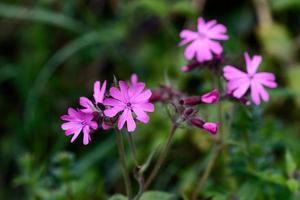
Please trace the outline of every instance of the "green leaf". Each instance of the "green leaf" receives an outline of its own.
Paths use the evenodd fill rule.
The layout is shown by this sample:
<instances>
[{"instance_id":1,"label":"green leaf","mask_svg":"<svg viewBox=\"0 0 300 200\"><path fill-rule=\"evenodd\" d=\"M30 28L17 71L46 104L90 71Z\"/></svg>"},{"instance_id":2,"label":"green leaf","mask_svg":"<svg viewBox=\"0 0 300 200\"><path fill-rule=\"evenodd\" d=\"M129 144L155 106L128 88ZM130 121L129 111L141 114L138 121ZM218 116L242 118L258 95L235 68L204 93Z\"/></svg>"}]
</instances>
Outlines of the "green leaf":
<instances>
[{"instance_id":1,"label":"green leaf","mask_svg":"<svg viewBox=\"0 0 300 200\"><path fill-rule=\"evenodd\" d=\"M45 65L40 72L35 80L34 84L30 90L26 101L25 108L26 117L25 118L25 128L27 128L33 117L35 111L36 105L41 94L48 81L52 76L59 66L61 66L65 61L71 57L76 53L83 49L100 43L99 40L99 32L90 32L83 35L68 44L54 54Z\"/></svg>"},{"instance_id":2,"label":"green leaf","mask_svg":"<svg viewBox=\"0 0 300 200\"><path fill-rule=\"evenodd\" d=\"M22 7L4 4L2 2L0 5L0 16L8 18L12 18L24 20L28 20L46 23L70 30L76 32L82 32L83 28L82 24L69 17L59 13L57 13L40 8L30 8L30 9Z\"/></svg>"},{"instance_id":3,"label":"green leaf","mask_svg":"<svg viewBox=\"0 0 300 200\"><path fill-rule=\"evenodd\" d=\"M115 194L117 195L113 195L113 196L108 199L110 200L128 200L128 198L120 194Z\"/></svg>"},{"instance_id":4,"label":"green leaf","mask_svg":"<svg viewBox=\"0 0 300 200\"><path fill-rule=\"evenodd\" d=\"M141 200L172 200L176 199L174 195L169 193L157 191L148 191L150 192L146 192L142 195Z\"/></svg>"},{"instance_id":5,"label":"green leaf","mask_svg":"<svg viewBox=\"0 0 300 200\"><path fill-rule=\"evenodd\" d=\"M297 166L289 150L287 150L285 155L286 169L287 173L289 177L293 177L292 176L295 171L297 167Z\"/></svg>"},{"instance_id":6,"label":"green leaf","mask_svg":"<svg viewBox=\"0 0 300 200\"><path fill-rule=\"evenodd\" d=\"M242 185L238 193L238 196L240 200L255 200L257 196L259 188L259 184L256 182L246 182L246 183Z\"/></svg>"},{"instance_id":7,"label":"green leaf","mask_svg":"<svg viewBox=\"0 0 300 200\"><path fill-rule=\"evenodd\" d=\"M295 58L295 50L293 42L290 34L288 29L284 26L280 24L275 24L275 23L269 26L263 26L258 29L258 34L260 41L262 44L267 53L283 61L288 63L289 62Z\"/></svg>"},{"instance_id":8,"label":"green leaf","mask_svg":"<svg viewBox=\"0 0 300 200\"><path fill-rule=\"evenodd\" d=\"M293 179L288 179L286 183L288 187L291 191L295 193L296 192L299 190L299 182L297 180Z\"/></svg>"}]
</instances>

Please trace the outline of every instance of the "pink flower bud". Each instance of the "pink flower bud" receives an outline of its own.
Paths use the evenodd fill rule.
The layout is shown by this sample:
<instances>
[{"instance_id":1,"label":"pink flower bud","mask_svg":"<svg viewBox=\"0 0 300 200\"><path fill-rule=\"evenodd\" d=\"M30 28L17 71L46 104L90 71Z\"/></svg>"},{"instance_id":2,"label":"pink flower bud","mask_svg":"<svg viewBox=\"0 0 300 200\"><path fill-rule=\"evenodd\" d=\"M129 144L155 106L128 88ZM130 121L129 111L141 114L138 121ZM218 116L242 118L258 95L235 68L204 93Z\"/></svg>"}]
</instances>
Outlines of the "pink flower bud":
<instances>
[{"instance_id":1,"label":"pink flower bud","mask_svg":"<svg viewBox=\"0 0 300 200\"><path fill-rule=\"evenodd\" d=\"M195 105L202 103L201 98L200 96L191 96L184 99L181 99L180 102L180 104L184 105L188 105L192 106Z\"/></svg>"},{"instance_id":2,"label":"pink flower bud","mask_svg":"<svg viewBox=\"0 0 300 200\"><path fill-rule=\"evenodd\" d=\"M201 100L203 103L210 104L216 103L219 99L219 94L217 90L214 90L201 96Z\"/></svg>"},{"instance_id":3,"label":"pink flower bud","mask_svg":"<svg viewBox=\"0 0 300 200\"><path fill-rule=\"evenodd\" d=\"M218 130L219 124L219 123L210 122L206 122L204 123L202 128L207 131L211 133L212 134L216 134Z\"/></svg>"}]
</instances>

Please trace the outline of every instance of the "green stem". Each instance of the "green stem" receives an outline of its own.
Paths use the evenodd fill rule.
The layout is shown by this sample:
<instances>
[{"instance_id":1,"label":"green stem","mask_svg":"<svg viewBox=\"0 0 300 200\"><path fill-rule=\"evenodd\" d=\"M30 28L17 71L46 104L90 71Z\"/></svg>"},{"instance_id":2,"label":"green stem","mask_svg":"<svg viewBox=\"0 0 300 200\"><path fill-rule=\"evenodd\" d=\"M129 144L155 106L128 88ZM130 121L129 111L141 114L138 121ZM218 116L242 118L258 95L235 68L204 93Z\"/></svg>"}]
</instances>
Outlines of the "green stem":
<instances>
[{"instance_id":1,"label":"green stem","mask_svg":"<svg viewBox=\"0 0 300 200\"><path fill-rule=\"evenodd\" d=\"M127 164L126 160L125 151L122 135L122 133L118 131L116 133L116 141L118 149L118 151L122 168L122 171L125 185L126 191L126 193L128 197L128 199L131 199L131 182L129 176Z\"/></svg>"},{"instance_id":2,"label":"green stem","mask_svg":"<svg viewBox=\"0 0 300 200\"><path fill-rule=\"evenodd\" d=\"M134 172L134 176L139 185L139 190L135 197L134 196L133 200L139 200L142 195L144 191L144 178L142 173L140 173L140 170L142 166L140 166L137 158L136 151L136 147L132 136L129 132L127 135L128 135L129 144L131 151L132 155L135 165Z\"/></svg>"},{"instance_id":3,"label":"green stem","mask_svg":"<svg viewBox=\"0 0 300 200\"><path fill-rule=\"evenodd\" d=\"M164 162L170 148L173 138L178 127L178 123L174 123L172 127L171 132L169 133L167 141L163 148L163 149L160 154L158 159L145 184L145 190L150 186L154 179L157 175L163 163Z\"/></svg>"},{"instance_id":4,"label":"green stem","mask_svg":"<svg viewBox=\"0 0 300 200\"><path fill-rule=\"evenodd\" d=\"M208 178L215 162L217 157L218 157L219 151L221 150L221 146L215 146L212 151L212 153L211 158L210 158L205 170L203 174L199 179L196 186L193 194L192 195L192 199L195 200L196 200L199 192L201 192L201 190L204 184Z\"/></svg>"}]
</instances>

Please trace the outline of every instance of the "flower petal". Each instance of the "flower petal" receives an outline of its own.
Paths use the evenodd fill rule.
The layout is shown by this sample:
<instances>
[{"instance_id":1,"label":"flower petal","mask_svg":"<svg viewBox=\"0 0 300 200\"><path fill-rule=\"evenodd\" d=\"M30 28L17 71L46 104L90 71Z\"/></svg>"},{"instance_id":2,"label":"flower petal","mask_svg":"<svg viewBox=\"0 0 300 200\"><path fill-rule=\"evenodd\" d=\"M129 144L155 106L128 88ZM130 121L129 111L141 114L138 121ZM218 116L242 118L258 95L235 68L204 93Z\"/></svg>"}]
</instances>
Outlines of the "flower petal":
<instances>
[{"instance_id":1,"label":"flower petal","mask_svg":"<svg viewBox=\"0 0 300 200\"><path fill-rule=\"evenodd\" d=\"M105 110L104 112L105 116L110 117L114 117L115 116L124 109L124 108L117 106L110 108Z\"/></svg>"},{"instance_id":2,"label":"flower petal","mask_svg":"<svg viewBox=\"0 0 300 200\"><path fill-rule=\"evenodd\" d=\"M247 74L233 66L229 65L226 65L223 69L223 74L225 78L225 79L229 80L243 78L247 77Z\"/></svg>"},{"instance_id":3,"label":"flower petal","mask_svg":"<svg viewBox=\"0 0 300 200\"><path fill-rule=\"evenodd\" d=\"M120 90L115 87L111 87L110 90L110 95L114 98L120 101L125 102L125 101L122 94Z\"/></svg>"},{"instance_id":4,"label":"flower petal","mask_svg":"<svg viewBox=\"0 0 300 200\"><path fill-rule=\"evenodd\" d=\"M83 144L86 145L88 144L91 139L90 136L90 131L89 126L84 126L83 131Z\"/></svg>"},{"instance_id":5,"label":"flower petal","mask_svg":"<svg viewBox=\"0 0 300 200\"><path fill-rule=\"evenodd\" d=\"M131 111L128 111L127 114L126 118L127 128L128 132L133 132L136 128L136 124L132 116L132 115Z\"/></svg>"},{"instance_id":6,"label":"flower petal","mask_svg":"<svg viewBox=\"0 0 300 200\"><path fill-rule=\"evenodd\" d=\"M138 107L133 107L133 110L136 115L137 115L137 119L143 123L148 123L149 121L149 117L144 111L144 110Z\"/></svg>"},{"instance_id":7,"label":"flower petal","mask_svg":"<svg viewBox=\"0 0 300 200\"><path fill-rule=\"evenodd\" d=\"M150 98L152 94L151 90L148 89L138 95L133 99L131 99L131 102L134 103L143 103L149 101Z\"/></svg>"},{"instance_id":8,"label":"flower petal","mask_svg":"<svg viewBox=\"0 0 300 200\"><path fill-rule=\"evenodd\" d=\"M80 109L82 112L87 113L93 113L94 109L94 105L93 104L88 98L84 97L80 97L80 100L79 101L81 106L85 108L84 109Z\"/></svg>"},{"instance_id":9,"label":"flower petal","mask_svg":"<svg viewBox=\"0 0 300 200\"><path fill-rule=\"evenodd\" d=\"M198 33L193 31L188 30L184 30L180 32L180 36L183 40L178 44L181 46L193 41L193 40L197 39L198 35Z\"/></svg>"},{"instance_id":10,"label":"flower petal","mask_svg":"<svg viewBox=\"0 0 300 200\"><path fill-rule=\"evenodd\" d=\"M252 59L250 57L248 53L246 52L245 51L244 55L246 62L247 71L249 75L254 75L256 73L257 69L259 66L262 60L262 56L258 55L254 55Z\"/></svg>"},{"instance_id":11,"label":"flower petal","mask_svg":"<svg viewBox=\"0 0 300 200\"><path fill-rule=\"evenodd\" d=\"M103 103L103 100L105 95L106 87L107 82L105 81L103 82L102 87L101 87L100 82L101 81L96 81L94 84L94 95L93 93L94 98L97 103ZM100 86L101 88L100 90Z\"/></svg>"}]
</instances>

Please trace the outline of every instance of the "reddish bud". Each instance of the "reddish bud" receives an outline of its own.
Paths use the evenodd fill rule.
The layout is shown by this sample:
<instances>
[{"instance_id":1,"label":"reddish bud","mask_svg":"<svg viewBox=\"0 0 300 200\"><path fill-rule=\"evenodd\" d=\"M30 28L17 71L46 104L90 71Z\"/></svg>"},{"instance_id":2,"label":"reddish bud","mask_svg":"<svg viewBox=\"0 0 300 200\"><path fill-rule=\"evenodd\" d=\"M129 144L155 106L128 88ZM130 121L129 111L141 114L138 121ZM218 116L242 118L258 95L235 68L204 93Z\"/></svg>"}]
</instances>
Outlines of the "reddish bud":
<instances>
[{"instance_id":1,"label":"reddish bud","mask_svg":"<svg viewBox=\"0 0 300 200\"><path fill-rule=\"evenodd\" d=\"M199 118L194 118L189 121L195 126L201 128L203 127L203 125L205 122Z\"/></svg>"},{"instance_id":2,"label":"reddish bud","mask_svg":"<svg viewBox=\"0 0 300 200\"><path fill-rule=\"evenodd\" d=\"M152 94L149 101L152 103L154 103L162 100L162 96L158 93L160 92L154 91L152 91Z\"/></svg>"}]
</instances>

